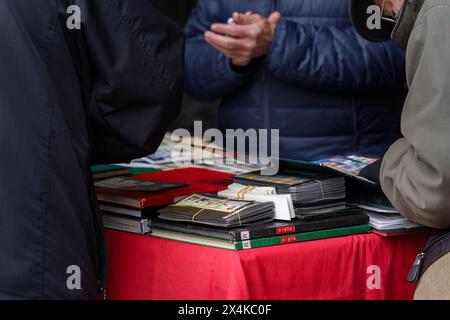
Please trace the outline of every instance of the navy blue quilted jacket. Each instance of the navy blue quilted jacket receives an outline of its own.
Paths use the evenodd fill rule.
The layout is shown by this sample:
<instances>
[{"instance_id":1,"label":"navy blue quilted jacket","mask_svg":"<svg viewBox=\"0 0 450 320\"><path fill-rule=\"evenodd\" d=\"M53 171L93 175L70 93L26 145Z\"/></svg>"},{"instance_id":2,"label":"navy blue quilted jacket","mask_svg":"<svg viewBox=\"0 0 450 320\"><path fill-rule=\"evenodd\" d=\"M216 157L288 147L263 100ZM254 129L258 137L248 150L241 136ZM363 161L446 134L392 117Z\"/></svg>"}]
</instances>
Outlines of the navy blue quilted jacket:
<instances>
[{"instance_id":1,"label":"navy blue quilted jacket","mask_svg":"<svg viewBox=\"0 0 450 320\"><path fill-rule=\"evenodd\" d=\"M375 44L367 42L356 34L349 21L347 0L200 0L192 14L186 28L187 37L186 58L186 91L193 97L202 100L223 99L219 114L219 125L221 129L235 128L280 129L280 151L282 157L305 160L315 160L334 155L357 154L380 157L400 135L400 116L403 99L402 91L404 80L404 53L391 42ZM226 57L208 45L203 38L204 33L214 22L226 22L234 11L243 12L251 10L267 17L273 11L280 11L283 17L277 28L275 37L269 53L247 72L240 74L231 69Z\"/></svg>"}]
</instances>

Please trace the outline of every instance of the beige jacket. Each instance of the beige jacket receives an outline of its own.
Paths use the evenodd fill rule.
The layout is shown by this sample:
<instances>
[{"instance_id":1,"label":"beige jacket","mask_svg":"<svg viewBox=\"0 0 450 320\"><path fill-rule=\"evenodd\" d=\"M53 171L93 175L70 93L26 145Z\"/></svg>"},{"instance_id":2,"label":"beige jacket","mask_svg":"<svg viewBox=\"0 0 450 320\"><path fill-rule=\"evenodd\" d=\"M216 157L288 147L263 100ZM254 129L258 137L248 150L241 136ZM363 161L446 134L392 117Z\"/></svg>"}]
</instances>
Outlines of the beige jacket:
<instances>
[{"instance_id":1,"label":"beige jacket","mask_svg":"<svg viewBox=\"0 0 450 320\"><path fill-rule=\"evenodd\" d=\"M412 221L428 226L439 228L450 227L450 0L408 0L393 33L393 39L407 44L406 68L409 93L405 104L401 122L403 138L394 143L385 156L381 171L381 182L383 190L393 204L400 213Z\"/></svg>"}]
</instances>

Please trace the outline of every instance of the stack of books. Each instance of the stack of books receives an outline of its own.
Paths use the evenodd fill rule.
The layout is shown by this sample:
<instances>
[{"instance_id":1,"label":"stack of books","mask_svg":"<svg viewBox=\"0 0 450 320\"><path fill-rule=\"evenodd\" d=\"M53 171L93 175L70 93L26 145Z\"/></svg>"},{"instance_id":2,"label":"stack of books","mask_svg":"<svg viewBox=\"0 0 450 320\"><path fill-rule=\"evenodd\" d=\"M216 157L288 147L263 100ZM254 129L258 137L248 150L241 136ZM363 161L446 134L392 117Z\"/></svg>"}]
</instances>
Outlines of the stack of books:
<instances>
[{"instance_id":1,"label":"stack of books","mask_svg":"<svg viewBox=\"0 0 450 320\"><path fill-rule=\"evenodd\" d=\"M294 218L289 222L275 221L267 222L261 217L260 221L250 223L248 220L236 227L223 227L224 223L214 223L218 218L205 221L199 221L192 216L191 210L182 221L175 221L163 213L157 218L151 220L151 235L155 237L225 249L232 250L241 250L279 245L358 234L369 232L368 217L363 213L317 220L306 221ZM213 210L208 208L215 205L209 203L207 209L211 217L236 216L235 212L217 212L213 214ZM247 201L250 206L254 206L251 202ZM169 208L163 212L173 210ZM188 221L190 215L192 221ZM201 211L199 206L197 212Z\"/></svg>"},{"instance_id":2,"label":"stack of books","mask_svg":"<svg viewBox=\"0 0 450 320\"><path fill-rule=\"evenodd\" d=\"M175 168L164 167L160 172L151 167L138 169L144 174L133 175L137 167L104 166L93 169L97 194L103 213L105 227L128 232L151 235L157 237L233 250L239 250L365 233L372 229L382 235L407 232L424 228L408 221L398 214L376 184L359 176L360 170L377 160L355 156L335 157L315 162L280 160L281 169L277 175L271 176L262 175L259 171L224 170L232 173L195 167ZM155 155L134 162L166 166L168 159L168 150L166 145Z\"/></svg>"},{"instance_id":3,"label":"stack of books","mask_svg":"<svg viewBox=\"0 0 450 320\"><path fill-rule=\"evenodd\" d=\"M366 210L366 214L371 218L369 223L375 233L382 236L386 237L406 234L406 233L422 231L426 229L424 226L416 224L408 220L404 217L397 213L390 213L384 212L380 213L373 210L370 211Z\"/></svg>"},{"instance_id":4,"label":"stack of books","mask_svg":"<svg viewBox=\"0 0 450 320\"><path fill-rule=\"evenodd\" d=\"M233 183L225 190L218 193L218 195L226 198L233 199L249 200L259 202L265 202L269 201L273 202L275 210L275 219L289 221L295 217L295 211L293 205L292 196L288 194L277 195L275 187L265 187L247 186L237 183Z\"/></svg>"},{"instance_id":5,"label":"stack of books","mask_svg":"<svg viewBox=\"0 0 450 320\"><path fill-rule=\"evenodd\" d=\"M345 179L335 175L322 175L293 172L282 172L276 176L263 176L257 173L245 174L233 178L234 183L226 190L219 192L220 196L199 194L194 195L166 208L159 210L160 216L151 220L151 236L232 250L240 250L278 245L365 233L370 232L369 219L362 209L345 205ZM293 215L289 214L289 208L294 206ZM302 209L302 214L296 215L297 208ZM276 212L280 208L284 208L285 212ZM284 202L291 201L290 206ZM279 221L280 215L284 221Z\"/></svg>"},{"instance_id":6,"label":"stack of books","mask_svg":"<svg viewBox=\"0 0 450 320\"><path fill-rule=\"evenodd\" d=\"M139 234L150 234L150 225L151 217L157 216L157 212L152 210L139 210L131 209L124 207L104 205L101 205L102 214L104 227L110 229L132 233Z\"/></svg>"},{"instance_id":7,"label":"stack of books","mask_svg":"<svg viewBox=\"0 0 450 320\"><path fill-rule=\"evenodd\" d=\"M240 200L233 200L212 195L200 194L195 194L185 198L177 203L160 210L159 211L161 219L177 222L189 222L215 226L229 228L263 222L273 221L274 215L274 206L273 202L259 202Z\"/></svg>"},{"instance_id":8,"label":"stack of books","mask_svg":"<svg viewBox=\"0 0 450 320\"><path fill-rule=\"evenodd\" d=\"M352 156L336 156L311 163L307 162L288 160L281 161L282 166L302 171L303 170L325 174L339 174L345 178L346 190L346 205L364 210L365 214L369 216L372 229L379 235L386 236L399 235L412 232L421 231L426 227L412 223L400 215L400 214L392 205L386 197L381 189L381 187L374 182L360 176L360 172L367 166L377 161L377 159L351 155Z\"/></svg>"},{"instance_id":9,"label":"stack of books","mask_svg":"<svg viewBox=\"0 0 450 320\"><path fill-rule=\"evenodd\" d=\"M308 217L339 212L348 208L345 202L346 193L344 177L333 174L322 174L313 172L293 170L282 170L279 174L272 176L265 176L258 173L245 174L234 177L234 182L250 186L256 186L275 187L277 195L289 195L291 196L295 212L295 216L302 218L308 216Z\"/></svg>"},{"instance_id":10,"label":"stack of books","mask_svg":"<svg viewBox=\"0 0 450 320\"><path fill-rule=\"evenodd\" d=\"M104 226L107 228L140 234L146 234L150 232L149 225L152 218L158 216L158 210L174 203L197 192L216 193L227 188L231 181L232 174L197 168L184 168L167 171L159 171L131 176L122 176L95 181L97 195L103 215Z\"/></svg>"}]
</instances>

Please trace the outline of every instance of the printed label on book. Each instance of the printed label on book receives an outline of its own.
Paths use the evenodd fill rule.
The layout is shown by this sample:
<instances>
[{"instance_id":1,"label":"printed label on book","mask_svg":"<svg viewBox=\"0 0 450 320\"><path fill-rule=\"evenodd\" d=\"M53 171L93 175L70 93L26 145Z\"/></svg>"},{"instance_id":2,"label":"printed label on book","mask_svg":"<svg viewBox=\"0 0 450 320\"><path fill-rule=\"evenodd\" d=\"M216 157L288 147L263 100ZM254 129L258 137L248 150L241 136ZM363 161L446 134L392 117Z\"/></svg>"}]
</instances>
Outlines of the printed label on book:
<instances>
[{"instance_id":1,"label":"printed label on book","mask_svg":"<svg viewBox=\"0 0 450 320\"><path fill-rule=\"evenodd\" d=\"M249 249L253 248L251 246L251 242L247 240L248 241L243 241L242 244L243 245L243 249Z\"/></svg>"},{"instance_id":2,"label":"printed label on book","mask_svg":"<svg viewBox=\"0 0 450 320\"><path fill-rule=\"evenodd\" d=\"M241 234L241 238L242 240L246 240L250 239L250 235L249 231L242 231Z\"/></svg>"},{"instance_id":3,"label":"printed label on book","mask_svg":"<svg viewBox=\"0 0 450 320\"><path fill-rule=\"evenodd\" d=\"M277 235L286 234L295 233L296 229L295 226L285 226L283 227L279 227L276 229L276 233Z\"/></svg>"},{"instance_id":4,"label":"printed label on book","mask_svg":"<svg viewBox=\"0 0 450 320\"><path fill-rule=\"evenodd\" d=\"M287 237L282 237L281 239L281 243L283 244L294 243L298 241L298 237L296 236L285 236Z\"/></svg>"}]
</instances>

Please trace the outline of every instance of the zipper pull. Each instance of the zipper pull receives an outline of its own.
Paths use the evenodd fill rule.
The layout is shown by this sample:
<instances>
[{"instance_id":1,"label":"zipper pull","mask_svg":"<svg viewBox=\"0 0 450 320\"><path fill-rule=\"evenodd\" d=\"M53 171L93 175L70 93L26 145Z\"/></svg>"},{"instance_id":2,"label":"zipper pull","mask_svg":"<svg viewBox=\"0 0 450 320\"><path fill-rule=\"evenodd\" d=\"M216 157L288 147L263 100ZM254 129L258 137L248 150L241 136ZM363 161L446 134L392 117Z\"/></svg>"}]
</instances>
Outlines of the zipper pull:
<instances>
[{"instance_id":1,"label":"zipper pull","mask_svg":"<svg viewBox=\"0 0 450 320\"><path fill-rule=\"evenodd\" d=\"M99 294L98 298L100 299L107 300L107 294L106 290L103 286L101 281L98 281L98 296Z\"/></svg>"},{"instance_id":2,"label":"zipper pull","mask_svg":"<svg viewBox=\"0 0 450 320\"><path fill-rule=\"evenodd\" d=\"M415 282L418 280L422 263L423 259L424 259L425 253L423 252L419 254L418 254L415 260L413 265L410 270L408 274L408 282Z\"/></svg>"}]
</instances>

